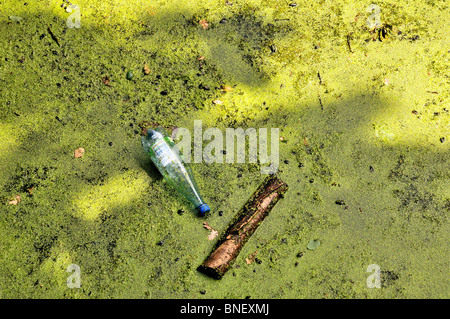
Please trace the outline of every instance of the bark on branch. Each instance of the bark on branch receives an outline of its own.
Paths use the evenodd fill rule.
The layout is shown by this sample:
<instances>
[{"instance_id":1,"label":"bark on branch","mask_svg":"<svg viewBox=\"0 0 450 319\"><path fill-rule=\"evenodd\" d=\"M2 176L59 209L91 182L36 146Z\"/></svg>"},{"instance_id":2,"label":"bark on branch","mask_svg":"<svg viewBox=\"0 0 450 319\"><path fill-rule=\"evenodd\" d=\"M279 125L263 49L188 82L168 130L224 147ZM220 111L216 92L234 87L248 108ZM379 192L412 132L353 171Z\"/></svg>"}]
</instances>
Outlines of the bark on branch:
<instances>
[{"instance_id":1,"label":"bark on branch","mask_svg":"<svg viewBox=\"0 0 450 319\"><path fill-rule=\"evenodd\" d=\"M235 217L207 259L198 268L199 271L214 278L219 279L223 276L230 267L238 255L243 246L278 201L288 189L288 185L281 180L277 176L272 175L265 180Z\"/></svg>"}]
</instances>

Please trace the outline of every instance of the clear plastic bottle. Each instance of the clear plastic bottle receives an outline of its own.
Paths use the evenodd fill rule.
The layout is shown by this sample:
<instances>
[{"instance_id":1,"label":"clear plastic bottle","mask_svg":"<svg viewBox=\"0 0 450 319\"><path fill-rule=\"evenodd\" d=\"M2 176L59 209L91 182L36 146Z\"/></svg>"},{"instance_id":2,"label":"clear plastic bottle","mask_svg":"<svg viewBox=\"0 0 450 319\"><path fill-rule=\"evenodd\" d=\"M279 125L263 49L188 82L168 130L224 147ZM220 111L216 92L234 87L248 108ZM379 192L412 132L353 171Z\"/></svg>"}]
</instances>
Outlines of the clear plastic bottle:
<instances>
[{"instance_id":1,"label":"clear plastic bottle","mask_svg":"<svg viewBox=\"0 0 450 319\"><path fill-rule=\"evenodd\" d=\"M203 216L211 210L202 198L199 192L191 169L188 164L184 160L182 155L176 147L174 142L168 135L163 128L158 127L154 129L148 129L147 135L140 138L145 151L150 157L153 162L168 183L191 202L196 208L199 214Z\"/></svg>"}]
</instances>

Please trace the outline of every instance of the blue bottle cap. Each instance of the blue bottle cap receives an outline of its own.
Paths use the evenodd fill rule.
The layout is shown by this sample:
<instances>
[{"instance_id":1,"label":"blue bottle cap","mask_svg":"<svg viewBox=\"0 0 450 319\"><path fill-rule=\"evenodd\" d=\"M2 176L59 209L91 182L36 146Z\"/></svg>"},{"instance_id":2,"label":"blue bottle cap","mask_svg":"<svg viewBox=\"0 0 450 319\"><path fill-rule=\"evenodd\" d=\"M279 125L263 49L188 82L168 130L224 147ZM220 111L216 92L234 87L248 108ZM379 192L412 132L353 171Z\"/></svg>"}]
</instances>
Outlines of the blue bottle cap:
<instances>
[{"instance_id":1,"label":"blue bottle cap","mask_svg":"<svg viewBox=\"0 0 450 319\"><path fill-rule=\"evenodd\" d=\"M200 215L203 216L210 211L210 207L205 203L197 207L197 209Z\"/></svg>"}]
</instances>

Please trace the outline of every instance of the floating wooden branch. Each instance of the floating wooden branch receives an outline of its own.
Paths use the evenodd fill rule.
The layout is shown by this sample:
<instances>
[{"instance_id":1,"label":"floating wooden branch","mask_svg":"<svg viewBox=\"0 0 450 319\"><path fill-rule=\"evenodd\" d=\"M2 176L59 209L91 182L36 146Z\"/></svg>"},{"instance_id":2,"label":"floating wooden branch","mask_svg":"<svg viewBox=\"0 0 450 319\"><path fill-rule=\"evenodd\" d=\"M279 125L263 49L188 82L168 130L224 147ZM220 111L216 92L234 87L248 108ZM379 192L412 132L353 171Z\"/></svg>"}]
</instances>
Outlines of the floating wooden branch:
<instances>
[{"instance_id":1,"label":"floating wooden branch","mask_svg":"<svg viewBox=\"0 0 450 319\"><path fill-rule=\"evenodd\" d=\"M235 217L207 259L198 268L199 271L214 278L219 279L223 276L233 263L243 246L278 201L288 189L288 185L274 175L270 175L256 191Z\"/></svg>"}]
</instances>

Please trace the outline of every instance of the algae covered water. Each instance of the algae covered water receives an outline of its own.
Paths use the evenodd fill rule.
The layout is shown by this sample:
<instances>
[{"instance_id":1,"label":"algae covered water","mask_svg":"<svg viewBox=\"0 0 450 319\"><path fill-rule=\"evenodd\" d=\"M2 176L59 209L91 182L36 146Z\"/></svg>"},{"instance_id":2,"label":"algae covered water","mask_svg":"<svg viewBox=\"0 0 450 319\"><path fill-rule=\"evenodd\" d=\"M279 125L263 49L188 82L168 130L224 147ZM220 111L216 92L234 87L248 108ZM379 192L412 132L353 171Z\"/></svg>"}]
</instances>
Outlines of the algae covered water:
<instances>
[{"instance_id":1,"label":"algae covered water","mask_svg":"<svg viewBox=\"0 0 450 319\"><path fill-rule=\"evenodd\" d=\"M217 0L198 1L146 0L108 1L62 1L6 1L0 2L0 298L283 298L448 298L450 179L448 165L450 151L448 1L328 1ZM182 127L192 131L196 120L202 121L202 132L212 129L223 134L228 129L278 129L279 165L277 173L290 189L250 238L226 276L218 283L196 271L216 242L212 232L222 233L266 176L261 173L261 162L192 163L191 169L212 213L205 219L191 213L141 149L139 122L150 119L166 127ZM203 134L202 144L221 143L211 135ZM234 152L223 143L219 156Z\"/></svg>"}]
</instances>

